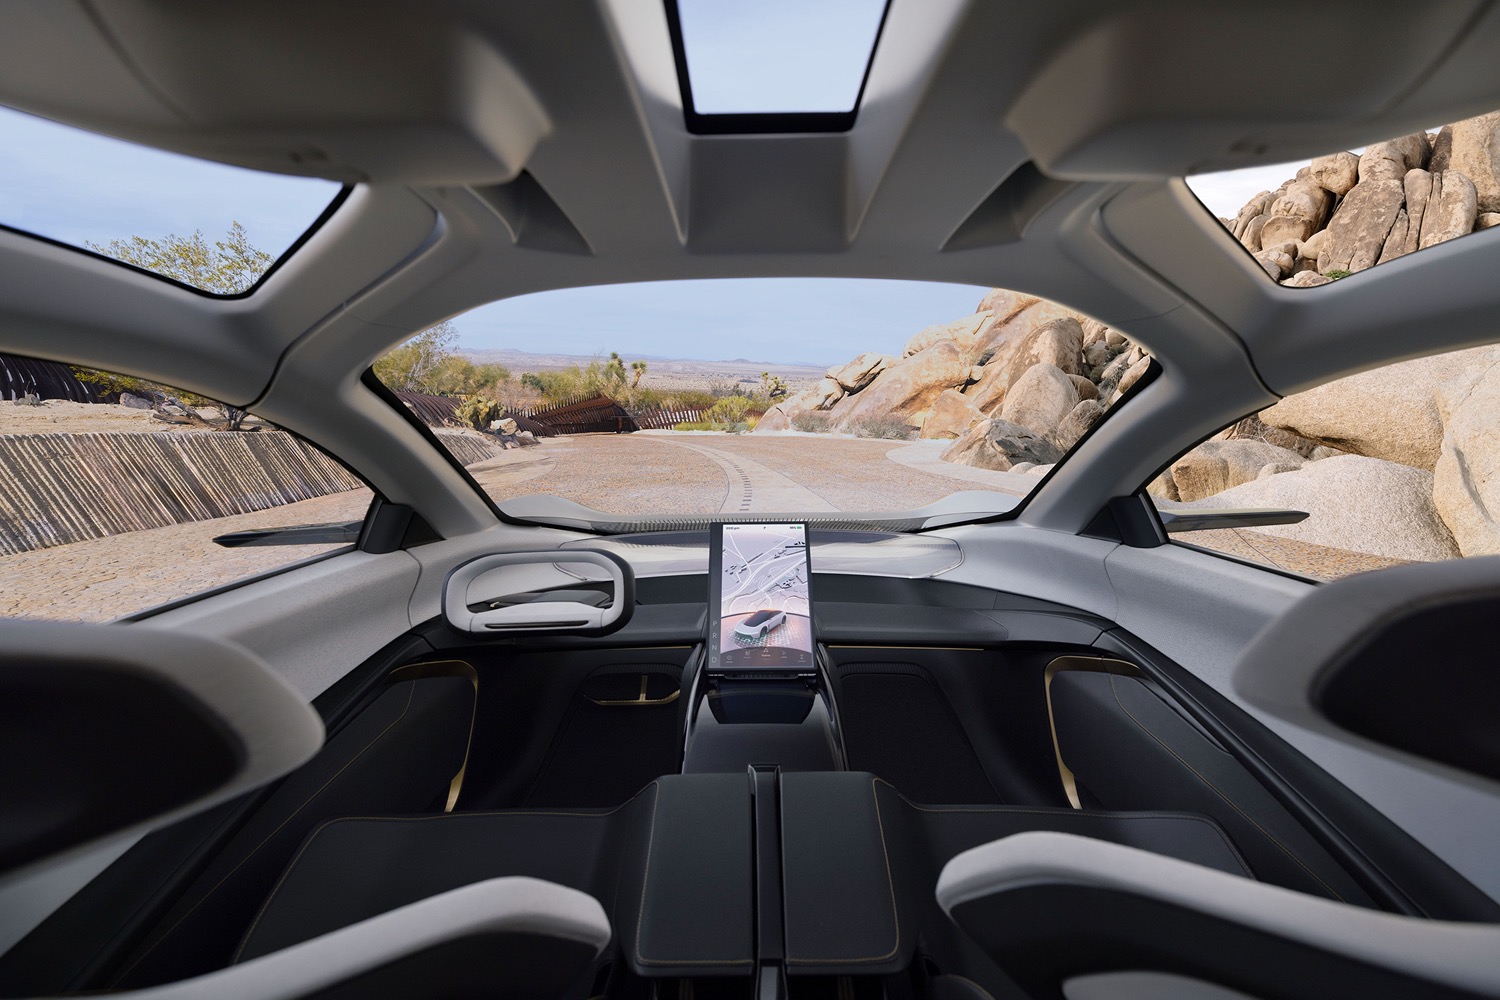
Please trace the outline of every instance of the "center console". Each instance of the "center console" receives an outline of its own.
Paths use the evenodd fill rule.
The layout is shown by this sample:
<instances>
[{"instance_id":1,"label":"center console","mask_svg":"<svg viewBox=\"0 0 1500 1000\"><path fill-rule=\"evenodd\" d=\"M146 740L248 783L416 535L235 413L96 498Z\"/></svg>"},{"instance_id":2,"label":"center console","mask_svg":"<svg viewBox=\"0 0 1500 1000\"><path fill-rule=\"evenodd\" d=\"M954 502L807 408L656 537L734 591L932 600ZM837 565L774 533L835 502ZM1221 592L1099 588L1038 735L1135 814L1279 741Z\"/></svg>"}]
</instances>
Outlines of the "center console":
<instances>
[{"instance_id":1,"label":"center console","mask_svg":"<svg viewBox=\"0 0 1500 1000\"><path fill-rule=\"evenodd\" d=\"M717 524L710 540L708 636L689 685L682 773L744 772L748 767L776 767L788 771L842 771L846 765L828 674L826 653L815 639L807 524L794 522Z\"/></svg>"}]
</instances>

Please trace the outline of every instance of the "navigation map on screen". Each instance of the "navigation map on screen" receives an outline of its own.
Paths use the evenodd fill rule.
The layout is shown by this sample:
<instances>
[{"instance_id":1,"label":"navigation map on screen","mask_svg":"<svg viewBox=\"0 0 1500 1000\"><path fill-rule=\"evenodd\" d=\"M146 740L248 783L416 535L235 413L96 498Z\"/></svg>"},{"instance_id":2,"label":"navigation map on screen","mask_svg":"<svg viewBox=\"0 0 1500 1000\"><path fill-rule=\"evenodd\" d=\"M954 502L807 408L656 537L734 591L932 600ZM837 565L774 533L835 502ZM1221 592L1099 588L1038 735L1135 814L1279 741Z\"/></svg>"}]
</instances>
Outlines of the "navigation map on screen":
<instances>
[{"instance_id":1,"label":"navigation map on screen","mask_svg":"<svg viewBox=\"0 0 1500 1000\"><path fill-rule=\"evenodd\" d=\"M776 668L810 668L815 664L809 593L809 563L806 525L797 523L722 524L722 539L717 568L719 612L711 642L720 668L737 669Z\"/></svg>"}]
</instances>

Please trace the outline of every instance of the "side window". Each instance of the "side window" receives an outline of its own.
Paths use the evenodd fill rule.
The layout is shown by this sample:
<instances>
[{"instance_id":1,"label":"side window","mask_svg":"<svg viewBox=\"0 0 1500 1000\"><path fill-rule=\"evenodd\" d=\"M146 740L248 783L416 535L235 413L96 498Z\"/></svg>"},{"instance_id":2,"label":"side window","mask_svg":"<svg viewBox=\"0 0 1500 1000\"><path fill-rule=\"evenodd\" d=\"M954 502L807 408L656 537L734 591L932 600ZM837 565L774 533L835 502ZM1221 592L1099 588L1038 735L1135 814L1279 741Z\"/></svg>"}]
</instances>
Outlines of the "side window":
<instances>
[{"instance_id":1,"label":"side window","mask_svg":"<svg viewBox=\"0 0 1500 1000\"><path fill-rule=\"evenodd\" d=\"M0 353L0 614L11 617L105 622L349 546L373 498L370 489L333 459L300 439L238 409L146 380ZM228 534L313 524L329 529L299 534L311 543L280 544L274 534L259 544L227 546L215 540Z\"/></svg>"},{"instance_id":2,"label":"side window","mask_svg":"<svg viewBox=\"0 0 1500 1000\"><path fill-rule=\"evenodd\" d=\"M1340 379L1289 397L1215 435L1174 462L1148 489L1159 510L1269 508L1307 512L1300 523L1174 533L1172 539L1321 580L1408 563L1500 553L1500 344L1405 361Z\"/></svg>"}]
</instances>

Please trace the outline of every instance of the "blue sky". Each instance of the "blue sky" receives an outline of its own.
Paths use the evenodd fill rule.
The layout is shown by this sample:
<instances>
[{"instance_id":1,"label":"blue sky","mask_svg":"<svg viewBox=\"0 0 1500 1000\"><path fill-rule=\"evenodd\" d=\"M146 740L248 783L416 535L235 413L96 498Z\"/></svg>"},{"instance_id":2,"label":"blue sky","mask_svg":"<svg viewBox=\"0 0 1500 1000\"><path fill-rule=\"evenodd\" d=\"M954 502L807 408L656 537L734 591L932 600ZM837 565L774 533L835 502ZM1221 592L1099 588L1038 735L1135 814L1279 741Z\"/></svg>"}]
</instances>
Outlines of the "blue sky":
<instances>
[{"instance_id":1,"label":"blue sky","mask_svg":"<svg viewBox=\"0 0 1500 1000\"><path fill-rule=\"evenodd\" d=\"M303 233L338 192L339 185L326 181L269 174L194 159L108 138L0 107L0 223L75 245L91 242L101 245L136 234L157 240L170 234L189 235L198 228L211 240L222 238L234 220L245 226L252 243L277 257Z\"/></svg>"},{"instance_id":2,"label":"blue sky","mask_svg":"<svg viewBox=\"0 0 1500 1000\"><path fill-rule=\"evenodd\" d=\"M701 114L761 112L847 112L854 107L886 0L677 0L695 108Z\"/></svg>"},{"instance_id":3,"label":"blue sky","mask_svg":"<svg viewBox=\"0 0 1500 1000\"><path fill-rule=\"evenodd\" d=\"M975 286L908 281L791 278L787 279L726 279L599 286L521 296L481 307L455 319L462 346L587 355L614 350L631 357L646 355L713 360L734 359L827 365L844 362L861 351L875 350L899 355L904 342L924 327L972 315L986 289Z\"/></svg>"}]
</instances>

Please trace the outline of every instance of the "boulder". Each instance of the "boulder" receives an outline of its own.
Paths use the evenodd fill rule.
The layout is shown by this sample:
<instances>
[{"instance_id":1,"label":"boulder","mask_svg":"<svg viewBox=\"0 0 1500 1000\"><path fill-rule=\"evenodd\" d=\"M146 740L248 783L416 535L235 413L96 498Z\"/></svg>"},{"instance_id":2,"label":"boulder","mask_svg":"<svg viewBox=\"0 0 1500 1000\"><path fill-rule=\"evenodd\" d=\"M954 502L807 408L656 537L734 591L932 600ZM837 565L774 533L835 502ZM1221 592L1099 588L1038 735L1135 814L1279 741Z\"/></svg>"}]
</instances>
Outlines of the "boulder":
<instances>
[{"instance_id":1,"label":"boulder","mask_svg":"<svg viewBox=\"0 0 1500 1000\"><path fill-rule=\"evenodd\" d=\"M1024 339L1038 328L1056 320L1067 319L1077 320L1076 314L1071 310L1049 300L1037 300L991 326L986 333L975 342L974 352L980 359L991 360L1006 353L1011 346Z\"/></svg>"},{"instance_id":2,"label":"boulder","mask_svg":"<svg viewBox=\"0 0 1500 1000\"><path fill-rule=\"evenodd\" d=\"M792 430L790 416L785 408L786 404L782 403L771 407L765 412L754 427L754 433Z\"/></svg>"},{"instance_id":3,"label":"boulder","mask_svg":"<svg viewBox=\"0 0 1500 1000\"><path fill-rule=\"evenodd\" d=\"M1216 495L1241 484L1255 480L1262 468L1268 465L1286 465L1294 468L1302 466L1303 460L1296 452L1263 442L1247 440L1211 441L1202 443L1172 464L1168 472L1181 500L1190 501Z\"/></svg>"},{"instance_id":4,"label":"boulder","mask_svg":"<svg viewBox=\"0 0 1500 1000\"><path fill-rule=\"evenodd\" d=\"M1320 230L1301 243L1298 249L1298 256L1316 260L1326 239L1326 230Z\"/></svg>"},{"instance_id":5,"label":"boulder","mask_svg":"<svg viewBox=\"0 0 1500 1000\"><path fill-rule=\"evenodd\" d=\"M1298 272L1282 282L1283 286L1300 288L1313 287L1329 283L1333 280L1319 273L1315 270L1307 270Z\"/></svg>"},{"instance_id":6,"label":"boulder","mask_svg":"<svg viewBox=\"0 0 1500 1000\"><path fill-rule=\"evenodd\" d=\"M1319 185L1310 181L1294 181L1270 206L1267 219L1261 230L1261 247L1265 248L1286 241L1303 241L1325 226L1334 198L1330 193Z\"/></svg>"},{"instance_id":7,"label":"boulder","mask_svg":"<svg viewBox=\"0 0 1500 1000\"><path fill-rule=\"evenodd\" d=\"M1443 428L1437 402L1438 387L1447 380L1500 360L1500 348L1481 347L1393 364L1337 380L1284 398L1259 414L1267 425L1282 428L1346 452L1396 462L1431 471L1440 455Z\"/></svg>"},{"instance_id":8,"label":"boulder","mask_svg":"<svg viewBox=\"0 0 1500 1000\"><path fill-rule=\"evenodd\" d=\"M1474 228L1475 232L1500 224L1500 212L1481 212L1476 217Z\"/></svg>"},{"instance_id":9,"label":"boulder","mask_svg":"<svg viewBox=\"0 0 1500 1000\"><path fill-rule=\"evenodd\" d=\"M976 309L976 313L992 313L999 322L1004 322L1022 310L1031 306L1040 301L1037 297L1001 288L994 288L982 299Z\"/></svg>"},{"instance_id":10,"label":"boulder","mask_svg":"<svg viewBox=\"0 0 1500 1000\"><path fill-rule=\"evenodd\" d=\"M1383 263L1401 256L1409 252L1408 241L1415 243L1420 231L1414 228L1409 213L1409 208L1402 208L1398 213L1377 257L1377 263Z\"/></svg>"},{"instance_id":11,"label":"boulder","mask_svg":"<svg viewBox=\"0 0 1500 1000\"><path fill-rule=\"evenodd\" d=\"M1017 464L1030 462L1036 465L1050 465L1062 458L1062 453L1055 445L1025 428L1000 419L987 418L972 427L945 450L940 457L945 461L998 471L1007 471Z\"/></svg>"},{"instance_id":12,"label":"boulder","mask_svg":"<svg viewBox=\"0 0 1500 1000\"><path fill-rule=\"evenodd\" d=\"M925 439L954 439L963 435L974 425L985 419L984 414L964 395L956 389L947 389L939 394L922 425L920 436Z\"/></svg>"},{"instance_id":13,"label":"boulder","mask_svg":"<svg viewBox=\"0 0 1500 1000\"><path fill-rule=\"evenodd\" d=\"M1261 247L1261 234L1265 225L1269 221L1270 216L1262 214L1252 218L1239 238L1242 245L1253 252L1258 251Z\"/></svg>"},{"instance_id":14,"label":"boulder","mask_svg":"<svg viewBox=\"0 0 1500 1000\"><path fill-rule=\"evenodd\" d=\"M1052 436L1065 416L1080 402L1079 395L1068 374L1052 364L1038 363L1028 368L1009 389L999 413L1000 419L1026 427L1039 436Z\"/></svg>"},{"instance_id":15,"label":"boulder","mask_svg":"<svg viewBox=\"0 0 1500 1000\"><path fill-rule=\"evenodd\" d=\"M1063 418L1048 437L1058 448L1065 452L1072 448L1099 420L1105 411L1096 399L1083 399Z\"/></svg>"},{"instance_id":16,"label":"boulder","mask_svg":"<svg viewBox=\"0 0 1500 1000\"><path fill-rule=\"evenodd\" d=\"M1086 318L1081 321L1081 326L1084 335L1082 341L1084 348L1096 343L1103 343L1110 329L1104 324L1094 319Z\"/></svg>"},{"instance_id":17,"label":"boulder","mask_svg":"<svg viewBox=\"0 0 1500 1000\"><path fill-rule=\"evenodd\" d=\"M1254 258L1274 281L1279 281L1286 275L1291 273L1295 262L1293 257L1282 251L1274 249L1260 251L1253 254Z\"/></svg>"},{"instance_id":18,"label":"boulder","mask_svg":"<svg viewBox=\"0 0 1500 1000\"><path fill-rule=\"evenodd\" d=\"M1432 168L1460 172L1469 178L1475 185L1478 209L1483 212L1500 212L1500 112L1493 112L1446 126L1442 131L1433 156L1441 161Z\"/></svg>"},{"instance_id":19,"label":"boulder","mask_svg":"<svg viewBox=\"0 0 1500 1000\"><path fill-rule=\"evenodd\" d=\"M1495 352L1495 365L1470 371L1441 385L1437 397L1438 411L1444 425L1441 451L1434 471L1433 499L1438 512L1463 556L1500 554L1500 352Z\"/></svg>"},{"instance_id":20,"label":"boulder","mask_svg":"<svg viewBox=\"0 0 1500 1000\"><path fill-rule=\"evenodd\" d=\"M1102 369L1112 359L1112 354L1108 346L1102 340L1091 344L1087 344L1083 349L1082 354L1084 363L1089 369L1098 368Z\"/></svg>"},{"instance_id":21,"label":"boulder","mask_svg":"<svg viewBox=\"0 0 1500 1000\"><path fill-rule=\"evenodd\" d=\"M1098 387L1084 375L1068 375L1078 393L1080 400L1098 399Z\"/></svg>"},{"instance_id":22,"label":"boulder","mask_svg":"<svg viewBox=\"0 0 1500 1000\"><path fill-rule=\"evenodd\" d=\"M1307 178L1336 197L1342 197L1357 183L1360 158L1351 152L1344 151L1316 158L1311 163Z\"/></svg>"},{"instance_id":23,"label":"boulder","mask_svg":"<svg viewBox=\"0 0 1500 1000\"><path fill-rule=\"evenodd\" d=\"M1394 177L1382 177L1374 180L1362 180L1348 194L1330 222L1318 257L1318 269L1323 275L1333 270L1360 271L1376 263L1398 214L1404 206L1405 195L1402 180Z\"/></svg>"},{"instance_id":24,"label":"boulder","mask_svg":"<svg viewBox=\"0 0 1500 1000\"><path fill-rule=\"evenodd\" d=\"M1235 238L1242 240L1250 224L1255 218L1265 215L1271 203L1277 196L1276 192L1263 191L1246 203L1241 209L1231 227L1231 231Z\"/></svg>"},{"instance_id":25,"label":"boulder","mask_svg":"<svg viewBox=\"0 0 1500 1000\"><path fill-rule=\"evenodd\" d=\"M996 316L991 312L981 312L963 319L927 327L911 338L904 348L903 358L909 358L940 343L950 342L956 345L960 351L966 352L974 349L977 341L986 335L996 324Z\"/></svg>"},{"instance_id":26,"label":"boulder","mask_svg":"<svg viewBox=\"0 0 1500 1000\"><path fill-rule=\"evenodd\" d=\"M1176 486L1168 469L1147 485L1147 491L1151 496L1177 502L1180 498Z\"/></svg>"},{"instance_id":27,"label":"boulder","mask_svg":"<svg viewBox=\"0 0 1500 1000\"><path fill-rule=\"evenodd\" d=\"M1432 193L1421 225L1418 248L1423 249L1472 232L1476 217L1477 196L1475 184L1461 172L1451 170L1432 174ZM1408 244L1412 241L1409 234Z\"/></svg>"},{"instance_id":28,"label":"boulder","mask_svg":"<svg viewBox=\"0 0 1500 1000\"><path fill-rule=\"evenodd\" d=\"M1054 366L1067 374L1081 374L1082 328L1077 318L1069 314L1041 324L1017 340L1007 345L986 364L983 376L968 392L975 405L987 413L995 413L1012 385L1033 366L1043 364Z\"/></svg>"},{"instance_id":29,"label":"boulder","mask_svg":"<svg viewBox=\"0 0 1500 1000\"><path fill-rule=\"evenodd\" d=\"M845 397L832 409L834 429L843 429L869 418L892 417L902 419L913 426L921 427L929 409L944 390L962 387L968 382L969 366L958 346L951 340L944 340L890 366L860 392Z\"/></svg>"},{"instance_id":30,"label":"boulder","mask_svg":"<svg viewBox=\"0 0 1500 1000\"><path fill-rule=\"evenodd\" d=\"M846 395L844 388L835 378L825 377L817 382L809 394L813 401L812 409L823 410L829 410Z\"/></svg>"},{"instance_id":31,"label":"boulder","mask_svg":"<svg viewBox=\"0 0 1500 1000\"><path fill-rule=\"evenodd\" d=\"M1334 548L1394 559L1427 561L1452 558L1459 553L1436 511L1432 500L1433 476L1424 470L1368 457L1347 455L1305 464L1297 470L1253 480L1187 506L1209 509L1260 507L1307 511L1310 517L1298 524L1255 527L1249 530Z\"/></svg>"},{"instance_id":32,"label":"boulder","mask_svg":"<svg viewBox=\"0 0 1500 1000\"><path fill-rule=\"evenodd\" d=\"M1358 163L1358 183L1386 179L1401 180L1409 170L1426 166L1431 149L1424 131L1383 142L1372 144L1360 155Z\"/></svg>"},{"instance_id":33,"label":"boulder","mask_svg":"<svg viewBox=\"0 0 1500 1000\"><path fill-rule=\"evenodd\" d=\"M877 352L866 352L859 355L845 365L828 368L826 375L841 385L845 391L852 393L860 391L871 382L882 372L896 362L896 358Z\"/></svg>"},{"instance_id":34,"label":"boulder","mask_svg":"<svg viewBox=\"0 0 1500 1000\"><path fill-rule=\"evenodd\" d=\"M1134 361L1122 374L1116 388L1117 394L1123 394L1135 385L1150 367L1151 359L1147 356L1142 356Z\"/></svg>"}]
</instances>

